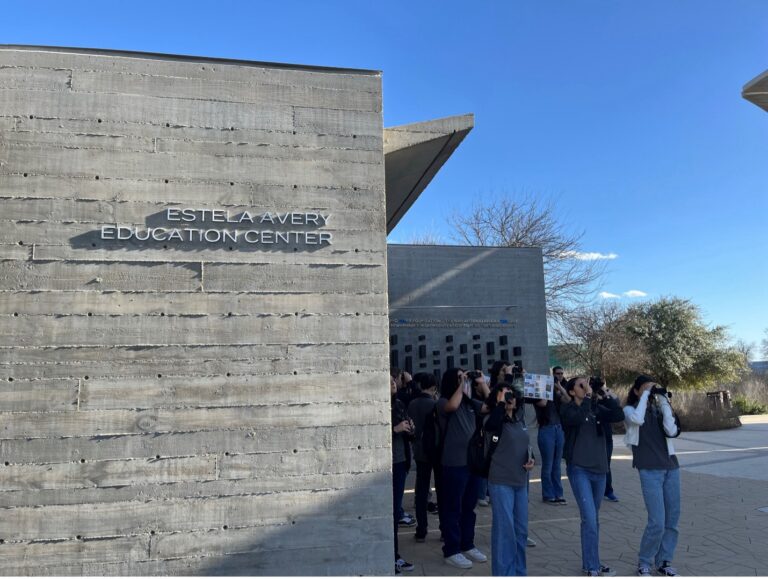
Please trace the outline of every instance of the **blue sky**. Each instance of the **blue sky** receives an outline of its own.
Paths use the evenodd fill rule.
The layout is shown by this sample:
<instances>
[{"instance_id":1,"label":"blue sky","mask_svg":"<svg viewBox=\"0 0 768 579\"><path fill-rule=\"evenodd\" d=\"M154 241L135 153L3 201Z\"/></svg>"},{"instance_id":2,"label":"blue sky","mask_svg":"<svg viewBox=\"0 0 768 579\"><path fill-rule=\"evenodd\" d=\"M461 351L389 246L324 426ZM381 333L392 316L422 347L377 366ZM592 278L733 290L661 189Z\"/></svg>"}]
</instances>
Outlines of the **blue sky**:
<instances>
[{"instance_id":1,"label":"blue sky","mask_svg":"<svg viewBox=\"0 0 768 579\"><path fill-rule=\"evenodd\" d=\"M454 211L467 211L476 195L493 193L532 194L552 199L569 228L585 231L583 250L615 255L600 291L631 301L624 293L635 289L650 297L683 296L700 305L709 324L728 325L734 337L758 343L768 325L768 241L768 114L740 97L741 86L768 68L768 2L761 0L646 0L642 2L596 0L400 1L375 2L310 0L186 2L63 2L3 0L0 43L108 48L383 70L385 126L391 126L469 112L476 114L476 126L389 238L401 242L426 231L449 239L447 220Z\"/></svg>"}]
</instances>

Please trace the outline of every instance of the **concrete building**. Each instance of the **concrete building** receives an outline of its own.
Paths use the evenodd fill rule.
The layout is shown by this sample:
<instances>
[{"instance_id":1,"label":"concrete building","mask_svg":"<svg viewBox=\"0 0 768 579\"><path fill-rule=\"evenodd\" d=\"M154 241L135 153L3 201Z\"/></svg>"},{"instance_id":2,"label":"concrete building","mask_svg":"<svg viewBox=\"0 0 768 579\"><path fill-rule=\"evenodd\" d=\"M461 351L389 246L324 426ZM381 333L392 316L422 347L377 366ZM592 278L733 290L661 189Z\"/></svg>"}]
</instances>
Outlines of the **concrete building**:
<instances>
[{"instance_id":1,"label":"concrete building","mask_svg":"<svg viewBox=\"0 0 768 579\"><path fill-rule=\"evenodd\" d=\"M531 373L549 373L542 255L540 248L509 248L407 245L388 245L388 264L390 312L390 359L392 364L413 373L430 372L439 376L447 368L481 369L486 372L497 359L517 362Z\"/></svg>"},{"instance_id":2,"label":"concrete building","mask_svg":"<svg viewBox=\"0 0 768 579\"><path fill-rule=\"evenodd\" d=\"M747 100L767 111L768 111L768 71L766 71L748 82L742 89L742 96Z\"/></svg>"},{"instance_id":3,"label":"concrete building","mask_svg":"<svg viewBox=\"0 0 768 579\"><path fill-rule=\"evenodd\" d=\"M386 129L382 125L380 72L88 49L0 46L0 499L0 557L9 575L392 574L390 384L390 345L386 237L473 126L472 114ZM491 341L536 371L546 365L546 336L541 346L542 303L524 296L541 289L540 253L534 250L411 249L411 258L398 247L388 250L397 278L394 313L414 327L397 327L397 339L422 347L447 359L449 345L420 339L418 327L436 306L458 304L467 298L438 283L431 298L416 293L421 282L515 263L508 285L472 291L472 309L451 311L456 348L480 343L486 365ZM428 251L433 267L418 271L414 257ZM469 337L469 318L485 320Z\"/></svg>"}]
</instances>

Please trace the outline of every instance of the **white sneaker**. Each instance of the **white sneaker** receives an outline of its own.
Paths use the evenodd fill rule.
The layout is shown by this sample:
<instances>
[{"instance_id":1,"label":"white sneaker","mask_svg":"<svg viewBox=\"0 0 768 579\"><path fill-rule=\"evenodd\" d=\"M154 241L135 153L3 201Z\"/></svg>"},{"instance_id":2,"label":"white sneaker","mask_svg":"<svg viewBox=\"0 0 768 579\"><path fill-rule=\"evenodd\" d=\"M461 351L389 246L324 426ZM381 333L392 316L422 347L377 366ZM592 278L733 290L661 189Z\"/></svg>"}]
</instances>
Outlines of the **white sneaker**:
<instances>
[{"instance_id":1,"label":"white sneaker","mask_svg":"<svg viewBox=\"0 0 768 579\"><path fill-rule=\"evenodd\" d=\"M461 569L469 569L473 567L473 563L462 554L460 552L449 557L444 558L445 563L454 567Z\"/></svg>"},{"instance_id":2,"label":"white sneaker","mask_svg":"<svg viewBox=\"0 0 768 579\"><path fill-rule=\"evenodd\" d=\"M487 499L478 499L477 504L479 505L477 506L487 507L491 504L490 503Z\"/></svg>"},{"instance_id":3,"label":"white sneaker","mask_svg":"<svg viewBox=\"0 0 768 579\"><path fill-rule=\"evenodd\" d=\"M529 537L527 539L527 547L536 547L537 544L536 541Z\"/></svg>"},{"instance_id":4,"label":"white sneaker","mask_svg":"<svg viewBox=\"0 0 768 579\"><path fill-rule=\"evenodd\" d=\"M487 558L478 548L474 548L463 552L464 556L471 560L475 562L482 563L487 562Z\"/></svg>"}]
</instances>

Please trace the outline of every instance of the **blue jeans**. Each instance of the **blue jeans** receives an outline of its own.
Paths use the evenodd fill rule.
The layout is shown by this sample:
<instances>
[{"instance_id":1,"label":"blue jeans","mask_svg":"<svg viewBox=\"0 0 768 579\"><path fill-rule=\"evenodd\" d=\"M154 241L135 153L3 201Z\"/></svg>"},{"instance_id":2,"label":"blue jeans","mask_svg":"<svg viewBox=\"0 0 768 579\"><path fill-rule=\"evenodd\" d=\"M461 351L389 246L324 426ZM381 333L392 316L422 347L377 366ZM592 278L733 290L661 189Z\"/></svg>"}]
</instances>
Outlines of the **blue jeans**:
<instances>
[{"instance_id":1,"label":"blue jeans","mask_svg":"<svg viewBox=\"0 0 768 579\"><path fill-rule=\"evenodd\" d=\"M678 538L678 523L681 509L679 469L662 470L650 469L639 469L639 473L642 492L648 515L648 521L641 540L639 555L639 566L659 567L665 561L672 561Z\"/></svg>"},{"instance_id":2,"label":"blue jeans","mask_svg":"<svg viewBox=\"0 0 768 579\"><path fill-rule=\"evenodd\" d=\"M502 484L496 484L489 482L488 487L491 499L492 513L492 534L491 538L492 558L492 576L527 576L526 555L526 545L528 533L528 491L527 486L515 487Z\"/></svg>"},{"instance_id":3,"label":"blue jeans","mask_svg":"<svg viewBox=\"0 0 768 579\"><path fill-rule=\"evenodd\" d=\"M393 510L394 532L394 552L395 560L399 559L398 528L398 523L400 518L399 511L401 507L409 465L405 461L392 464L393 486Z\"/></svg>"},{"instance_id":4,"label":"blue jeans","mask_svg":"<svg viewBox=\"0 0 768 579\"><path fill-rule=\"evenodd\" d=\"M538 432L538 444L541 456L541 468L542 494L543 500L562 498L564 494L561 479L561 463L564 445L564 434L561 424L541 426Z\"/></svg>"},{"instance_id":5,"label":"blue jeans","mask_svg":"<svg viewBox=\"0 0 768 579\"><path fill-rule=\"evenodd\" d=\"M568 465L567 472L569 481L580 511L581 521L580 529L582 558L582 568L587 571L595 571L600 569L599 544L599 509L604 494L606 479L606 474L593 472L575 465Z\"/></svg>"},{"instance_id":6,"label":"blue jeans","mask_svg":"<svg viewBox=\"0 0 768 579\"><path fill-rule=\"evenodd\" d=\"M476 517L474 510L477 502L478 477L470 473L468 467L456 467L442 466L441 490L438 499L440 525L444 539L443 551L444 557L449 557L460 552L473 549Z\"/></svg>"}]
</instances>

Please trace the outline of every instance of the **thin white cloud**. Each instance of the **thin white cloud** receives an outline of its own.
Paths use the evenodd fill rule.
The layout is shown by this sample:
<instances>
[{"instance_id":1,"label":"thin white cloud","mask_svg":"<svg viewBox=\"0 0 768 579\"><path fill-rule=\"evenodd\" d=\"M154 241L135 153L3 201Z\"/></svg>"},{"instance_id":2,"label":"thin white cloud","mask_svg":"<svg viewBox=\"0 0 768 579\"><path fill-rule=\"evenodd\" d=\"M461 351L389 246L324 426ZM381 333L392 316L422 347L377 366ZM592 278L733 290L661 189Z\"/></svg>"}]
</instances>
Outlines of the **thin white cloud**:
<instances>
[{"instance_id":1,"label":"thin white cloud","mask_svg":"<svg viewBox=\"0 0 768 579\"><path fill-rule=\"evenodd\" d=\"M623 295L627 297L634 298L646 297L648 294L645 292L638 290L630 290L623 293Z\"/></svg>"},{"instance_id":2,"label":"thin white cloud","mask_svg":"<svg viewBox=\"0 0 768 579\"><path fill-rule=\"evenodd\" d=\"M608 292L603 291L598 294L600 298L605 299L618 299L622 296Z\"/></svg>"},{"instance_id":3,"label":"thin white cloud","mask_svg":"<svg viewBox=\"0 0 768 579\"><path fill-rule=\"evenodd\" d=\"M597 252L588 252L566 251L561 253L561 257L586 261L603 260L612 260L618 258L618 254L613 253L605 254Z\"/></svg>"}]
</instances>

